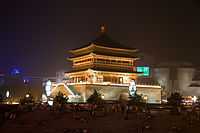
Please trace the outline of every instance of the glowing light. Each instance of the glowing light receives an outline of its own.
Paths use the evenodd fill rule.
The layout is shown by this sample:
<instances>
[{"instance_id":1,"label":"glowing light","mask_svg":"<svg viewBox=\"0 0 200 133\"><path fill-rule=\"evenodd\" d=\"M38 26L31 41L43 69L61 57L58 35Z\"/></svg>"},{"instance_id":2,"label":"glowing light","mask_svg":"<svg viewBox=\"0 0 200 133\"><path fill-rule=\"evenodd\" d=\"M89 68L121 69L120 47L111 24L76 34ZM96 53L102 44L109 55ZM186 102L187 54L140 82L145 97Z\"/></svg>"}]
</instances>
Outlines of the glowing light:
<instances>
[{"instance_id":1,"label":"glowing light","mask_svg":"<svg viewBox=\"0 0 200 133\"><path fill-rule=\"evenodd\" d=\"M103 34L105 31L105 26L101 26L100 29Z\"/></svg>"},{"instance_id":2,"label":"glowing light","mask_svg":"<svg viewBox=\"0 0 200 133\"><path fill-rule=\"evenodd\" d=\"M6 97L7 99L10 95L10 93L7 89L6 93Z\"/></svg>"},{"instance_id":3,"label":"glowing light","mask_svg":"<svg viewBox=\"0 0 200 133\"><path fill-rule=\"evenodd\" d=\"M19 102L13 102L10 104L19 104Z\"/></svg>"},{"instance_id":4,"label":"glowing light","mask_svg":"<svg viewBox=\"0 0 200 133\"><path fill-rule=\"evenodd\" d=\"M129 90L130 95L133 96L135 95L137 90L135 81L133 79L130 83Z\"/></svg>"},{"instance_id":5,"label":"glowing light","mask_svg":"<svg viewBox=\"0 0 200 133\"><path fill-rule=\"evenodd\" d=\"M24 84L28 84L30 80L28 79L30 78L24 78L23 80Z\"/></svg>"},{"instance_id":6,"label":"glowing light","mask_svg":"<svg viewBox=\"0 0 200 133\"><path fill-rule=\"evenodd\" d=\"M53 101L48 101L48 104L51 106L53 106Z\"/></svg>"},{"instance_id":7,"label":"glowing light","mask_svg":"<svg viewBox=\"0 0 200 133\"><path fill-rule=\"evenodd\" d=\"M44 94L42 94L42 102L47 102L47 96Z\"/></svg>"},{"instance_id":8,"label":"glowing light","mask_svg":"<svg viewBox=\"0 0 200 133\"><path fill-rule=\"evenodd\" d=\"M194 103L196 102L198 98L195 96L194 95L192 99Z\"/></svg>"},{"instance_id":9,"label":"glowing light","mask_svg":"<svg viewBox=\"0 0 200 133\"><path fill-rule=\"evenodd\" d=\"M148 96L146 95L142 98L146 101L148 100Z\"/></svg>"},{"instance_id":10,"label":"glowing light","mask_svg":"<svg viewBox=\"0 0 200 133\"><path fill-rule=\"evenodd\" d=\"M49 86L52 84L50 80L49 79L46 83L46 85L50 85Z\"/></svg>"},{"instance_id":11,"label":"glowing light","mask_svg":"<svg viewBox=\"0 0 200 133\"><path fill-rule=\"evenodd\" d=\"M161 86L157 85L135 85L138 87L151 88L159 88L160 90Z\"/></svg>"},{"instance_id":12,"label":"glowing light","mask_svg":"<svg viewBox=\"0 0 200 133\"><path fill-rule=\"evenodd\" d=\"M138 72L142 72L141 76L149 76L150 74L150 68L145 66L138 66L140 67L136 67L137 71Z\"/></svg>"},{"instance_id":13,"label":"glowing light","mask_svg":"<svg viewBox=\"0 0 200 133\"><path fill-rule=\"evenodd\" d=\"M51 86L52 84L50 80L49 79L46 83L45 89L47 97L48 96L50 96L51 92Z\"/></svg>"},{"instance_id":14,"label":"glowing light","mask_svg":"<svg viewBox=\"0 0 200 133\"><path fill-rule=\"evenodd\" d=\"M30 97L30 94L26 94L25 97L28 98Z\"/></svg>"},{"instance_id":15,"label":"glowing light","mask_svg":"<svg viewBox=\"0 0 200 133\"><path fill-rule=\"evenodd\" d=\"M59 83L55 85L55 90L58 86L63 85L68 92L73 96L75 96L75 95L69 88L65 83ZM51 94L51 91L50 92Z\"/></svg>"},{"instance_id":16,"label":"glowing light","mask_svg":"<svg viewBox=\"0 0 200 133\"><path fill-rule=\"evenodd\" d=\"M79 95L71 96L73 95L68 95L68 99L69 98L67 102L78 102L80 100L81 96ZM84 98L84 97L83 96L83 98ZM85 101L84 100L84 102L85 102Z\"/></svg>"},{"instance_id":17,"label":"glowing light","mask_svg":"<svg viewBox=\"0 0 200 133\"><path fill-rule=\"evenodd\" d=\"M19 68L12 68L10 72L10 74L14 76L17 75L21 74L21 72Z\"/></svg>"},{"instance_id":18,"label":"glowing light","mask_svg":"<svg viewBox=\"0 0 200 133\"><path fill-rule=\"evenodd\" d=\"M167 103L168 101L166 99L162 99L162 101L163 103Z\"/></svg>"}]
</instances>

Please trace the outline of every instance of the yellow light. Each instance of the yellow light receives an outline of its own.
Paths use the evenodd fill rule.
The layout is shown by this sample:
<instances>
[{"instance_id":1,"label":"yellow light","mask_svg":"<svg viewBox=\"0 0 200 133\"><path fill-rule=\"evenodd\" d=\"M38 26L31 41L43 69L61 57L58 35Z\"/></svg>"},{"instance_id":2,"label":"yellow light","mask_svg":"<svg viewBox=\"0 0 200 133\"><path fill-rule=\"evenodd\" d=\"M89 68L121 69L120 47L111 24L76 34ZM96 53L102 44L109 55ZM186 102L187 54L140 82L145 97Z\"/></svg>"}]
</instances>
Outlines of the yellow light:
<instances>
[{"instance_id":1,"label":"yellow light","mask_svg":"<svg viewBox=\"0 0 200 133\"><path fill-rule=\"evenodd\" d=\"M13 102L10 104L19 104L19 102Z\"/></svg>"},{"instance_id":2,"label":"yellow light","mask_svg":"<svg viewBox=\"0 0 200 133\"><path fill-rule=\"evenodd\" d=\"M136 87L140 87L149 88L161 88L161 86L155 85L136 85Z\"/></svg>"},{"instance_id":3,"label":"yellow light","mask_svg":"<svg viewBox=\"0 0 200 133\"><path fill-rule=\"evenodd\" d=\"M148 98L149 97L145 95L143 98L146 102Z\"/></svg>"},{"instance_id":4,"label":"yellow light","mask_svg":"<svg viewBox=\"0 0 200 133\"><path fill-rule=\"evenodd\" d=\"M102 33L106 32L105 31L105 26L101 26L100 28Z\"/></svg>"},{"instance_id":5,"label":"yellow light","mask_svg":"<svg viewBox=\"0 0 200 133\"><path fill-rule=\"evenodd\" d=\"M25 97L28 98L31 96L28 94L27 93Z\"/></svg>"}]
</instances>

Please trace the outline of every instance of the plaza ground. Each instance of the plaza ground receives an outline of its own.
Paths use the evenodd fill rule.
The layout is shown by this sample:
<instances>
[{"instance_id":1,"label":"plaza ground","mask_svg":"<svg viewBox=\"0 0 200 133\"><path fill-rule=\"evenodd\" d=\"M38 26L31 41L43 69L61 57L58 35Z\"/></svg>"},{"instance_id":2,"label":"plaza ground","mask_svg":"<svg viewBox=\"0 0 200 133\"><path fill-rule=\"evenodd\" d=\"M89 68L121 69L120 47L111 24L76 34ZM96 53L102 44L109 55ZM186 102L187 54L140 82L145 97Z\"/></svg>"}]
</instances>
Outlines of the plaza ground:
<instances>
[{"instance_id":1,"label":"plaza ground","mask_svg":"<svg viewBox=\"0 0 200 133\"><path fill-rule=\"evenodd\" d=\"M7 120L0 128L0 133L57 133L61 133L76 132L76 130L82 130L86 129L90 133L171 133L175 132L188 133L199 133L200 129L200 120L193 118L193 120L189 119L187 115L183 114L179 115L174 115L170 114L169 110L161 110L155 109L151 111L151 117L147 116L143 113L139 113L137 114L132 112L128 114L128 118L121 112L110 112L105 114L105 115L101 112L96 112L96 116L92 117L89 112L85 111L81 112L65 112L42 110L36 110L32 112L28 112L22 113L12 120Z\"/></svg>"}]
</instances>

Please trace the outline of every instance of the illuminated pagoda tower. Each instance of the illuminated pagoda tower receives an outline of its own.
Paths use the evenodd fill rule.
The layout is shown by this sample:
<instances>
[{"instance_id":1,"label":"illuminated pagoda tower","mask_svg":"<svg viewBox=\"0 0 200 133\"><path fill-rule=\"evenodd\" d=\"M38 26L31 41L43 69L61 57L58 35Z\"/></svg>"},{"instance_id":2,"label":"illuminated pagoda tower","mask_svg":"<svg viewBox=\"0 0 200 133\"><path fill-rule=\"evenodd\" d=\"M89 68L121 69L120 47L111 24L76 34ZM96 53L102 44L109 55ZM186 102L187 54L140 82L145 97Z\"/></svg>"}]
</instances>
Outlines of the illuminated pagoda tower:
<instances>
[{"instance_id":1,"label":"illuminated pagoda tower","mask_svg":"<svg viewBox=\"0 0 200 133\"><path fill-rule=\"evenodd\" d=\"M72 71L64 73L69 80L68 86L69 85L71 89L72 87L83 96L84 101L93 93L94 89L100 92L105 100L116 100L120 98L120 94L128 95L128 90L127 85L128 87L131 81L137 78L136 66L136 62L139 58L136 55L137 49L131 49L125 48L118 43L112 40L105 32L105 29L102 25L100 35L96 39L92 41L87 45L83 47L68 51L73 55L69 59L72 63Z\"/></svg>"},{"instance_id":2,"label":"illuminated pagoda tower","mask_svg":"<svg viewBox=\"0 0 200 133\"><path fill-rule=\"evenodd\" d=\"M97 38L81 48L75 49L69 51L72 56L68 60L72 62L72 71L65 72L65 79L67 79L67 82L65 82L66 87L64 88L74 96L79 95L84 102L85 102L90 95L96 90L100 93L103 99L108 100L117 100L121 98L126 99L129 97L130 82L137 80L138 75L142 73L136 71L136 61L140 59L137 57L138 50L136 49L125 48L124 46L119 43L114 41L107 35L103 26L102 25L100 34ZM154 102L156 101L161 102L161 90L160 86L155 86L137 85L137 93L147 95ZM51 94L59 90L55 86Z\"/></svg>"}]
</instances>

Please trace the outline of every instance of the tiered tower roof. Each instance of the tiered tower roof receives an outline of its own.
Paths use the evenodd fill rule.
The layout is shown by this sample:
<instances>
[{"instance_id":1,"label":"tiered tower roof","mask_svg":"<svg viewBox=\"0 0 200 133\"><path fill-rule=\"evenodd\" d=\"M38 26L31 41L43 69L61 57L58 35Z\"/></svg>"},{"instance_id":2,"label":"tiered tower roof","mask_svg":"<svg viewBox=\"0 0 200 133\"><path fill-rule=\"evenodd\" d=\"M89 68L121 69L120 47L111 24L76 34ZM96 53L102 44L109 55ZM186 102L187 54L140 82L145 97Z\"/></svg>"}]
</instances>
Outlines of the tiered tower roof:
<instances>
[{"instance_id":1,"label":"tiered tower roof","mask_svg":"<svg viewBox=\"0 0 200 133\"><path fill-rule=\"evenodd\" d=\"M101 27L101 31L98 37L94 39L87 44L82 47L68 51L73 55L68 59L73 62L73 70L69 72L73 72L84 71L90 69L99 71L118 72L132 73L136 73L135 68L135 60L138 60L137 54L138 50L132 48L128 48L110 38L105 31L105 27Z\"/></svg>"},{"instance_id":2,"label":"tiered tower roof","mask_svg":"<svg viewBox=\"0 0 200 133\"><path fill-rule=\"evenodd\" d=\"M86 55L90 53L100 54L105 55L115 56L122 57L126 57L137 58L137 55L138 49L135 49L127 47L118 42L114 40L109 36L108 36L103 27L101 27L101 31L99 35L99 36L91 41L87 44L79 48L74 49L69 51L72 55L72 57L76 57Z\"/></svg>"}]
</instances>

